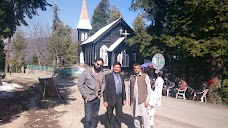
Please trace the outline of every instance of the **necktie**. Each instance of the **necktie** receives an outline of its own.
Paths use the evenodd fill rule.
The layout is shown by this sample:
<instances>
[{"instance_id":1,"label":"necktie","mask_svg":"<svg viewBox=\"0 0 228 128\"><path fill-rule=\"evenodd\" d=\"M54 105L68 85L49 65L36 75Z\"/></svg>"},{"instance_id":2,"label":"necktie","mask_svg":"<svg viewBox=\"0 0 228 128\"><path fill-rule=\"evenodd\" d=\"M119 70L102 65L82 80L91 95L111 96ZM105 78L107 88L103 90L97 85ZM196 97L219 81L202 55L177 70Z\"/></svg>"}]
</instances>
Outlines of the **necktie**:
<instances>
[{"instance_id":1,"label":"necktie","mask_svg":"<svg viewBox=\"0 0 228 128\"><path fill-rule=\"evenodd\" d=\"M117 92L118 94L122 93L122 89L121 80L119 76L120 75L116 75L117 79Z\"/></svg>"}]
</instances>

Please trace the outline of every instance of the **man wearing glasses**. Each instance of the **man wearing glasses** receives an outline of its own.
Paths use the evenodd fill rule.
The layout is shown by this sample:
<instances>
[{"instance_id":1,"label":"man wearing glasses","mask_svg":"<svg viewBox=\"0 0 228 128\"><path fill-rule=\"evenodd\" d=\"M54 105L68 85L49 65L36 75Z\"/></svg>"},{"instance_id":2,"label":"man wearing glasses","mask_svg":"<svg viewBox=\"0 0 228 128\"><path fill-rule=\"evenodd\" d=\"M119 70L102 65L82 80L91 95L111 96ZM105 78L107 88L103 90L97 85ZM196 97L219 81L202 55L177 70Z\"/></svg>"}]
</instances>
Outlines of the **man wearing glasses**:
<instances>
[{"instance_id":1,"label":"man wearing glasses","mask_svg":"<svg viewBox=\"0 0 228 128\"><path fill-rule=\"evenodd\" d=\"M98 58L94 61L94 65L93 67L88 69L81 74L78 81L78 88L84 100L85 120L84 124L84 128L96 128L98 123L97 118L100 105L100 99L102 95L103 97L103 91L105 87L105 75L103 71L102 72L103 59L99 58Z\"/></svg>"}]
</instances>

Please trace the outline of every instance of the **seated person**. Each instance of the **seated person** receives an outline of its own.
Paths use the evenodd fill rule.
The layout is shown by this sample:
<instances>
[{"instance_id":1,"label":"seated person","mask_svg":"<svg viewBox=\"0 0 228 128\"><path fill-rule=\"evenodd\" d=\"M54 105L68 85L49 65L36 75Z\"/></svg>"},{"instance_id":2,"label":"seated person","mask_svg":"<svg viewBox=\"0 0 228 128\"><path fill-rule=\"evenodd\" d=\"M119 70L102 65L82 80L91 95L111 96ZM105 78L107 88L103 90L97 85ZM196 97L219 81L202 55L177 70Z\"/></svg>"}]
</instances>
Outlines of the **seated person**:
<instances>
[{"instance_id":1,"label":"seated person","mask_svg":"<svg viewBox=\"0 0 228 128\"><path fill-rule=\"evenodd\" d=\"M169 88L167 87L171 86L171 82L168 78L167 75L164 79L164 86L163 87Z\"/></svg>"},{"instance_id":2,"label":"seated person","mask_svg":"<svg viewBox=\"0 0 228 128\"><path fill-rule=\"evenodd\" d=\"M175 89L179 88L179 85L180 81L179 77L176 77L174 82L174 86L175 87L171 88L171 95L169 96L174 97L175 97L177 90Z\"/></svg>"},{"instance_id":3,"label":"seated person","mask_svg":"<svg viewBox=\"0 0 228 128\"><path fill-rule=\"evenodd\" d=\"M181 80L179 83L179 88L176 89L179 90L183 90L187 88L188 86L186 82L187 81Z\"/></svg>"},{"instance_id":4,"label":"seated person","mask_svg":"<svg viewBox=\"0 0 228 128\"><path fill-rule=\"evenodd\" d=\"M179 87L174 89L177 90L185 90L188 86L188 84L186 83L187 82L181 79L179 82Z\"/></svg>"},{"instance_id":5,"label":"seated person","mask_svg":"<svg viewBox=\"0 0 228 128\"><path fill-rule=\"evenodd\" d=\"M194 93L199 93L205 90L205 89L209 89L208 86L207 82L203 82L199 89L200 90L195 90Z\"/></svg>"},{"instance_id":6,"label":"seated person","mask_svg":"<svg viewBox=\"0 0 228 128\"><path fill-rule=\"evenodd\" d=\"M185 90L188 86L186 82L187 81L185 81L182 79L181 79L178 84L179 87L175 88L172 90L171 89L172 97L175 97L178 90Z\"/></svg>"},{"instance_id":7,"label":"seated person","mask_svg":"<svg viewBox=\"0 0 228 128\"><path fill-rule=\"evenodd\" d=\"M164 79L164 83L162 91L163 96L164 95L168 95L166 94L167 92L167 90L170 86L171 88L171 81L169 81L168 76L169 75L165 75Z\"/></svg>"},{"instance_id":8,"label":"seated person","mask_svg":"<svg viewBox=\"0 0 228 128\"><path fill-rule=\"evenodd\" d=\"M199 90L195 90L193 91L192 96L194 98L195 96L197 96L197 99L196 100L199 100L199 98L203 95L203 92L204 90L209 89L208 84L207 82L203 82L202 85L200 86ZM200 97L198 97L199 95ZM194 100L194 99L193 99Z\"/></svg>"}]
</instances>

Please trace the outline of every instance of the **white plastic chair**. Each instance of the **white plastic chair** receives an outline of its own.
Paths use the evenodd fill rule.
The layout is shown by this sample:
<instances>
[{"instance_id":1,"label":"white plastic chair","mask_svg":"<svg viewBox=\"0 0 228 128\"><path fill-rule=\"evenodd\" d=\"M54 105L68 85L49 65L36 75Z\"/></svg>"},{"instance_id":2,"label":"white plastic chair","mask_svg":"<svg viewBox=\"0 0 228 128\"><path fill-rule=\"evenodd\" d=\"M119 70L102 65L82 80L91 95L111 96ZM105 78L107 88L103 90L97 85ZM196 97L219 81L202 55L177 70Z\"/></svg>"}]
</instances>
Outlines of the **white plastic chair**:
<instances>
[{"instance_id":1,"label":"white plastic chair","mask_svg":"<svg viewBox=\"0 0 228 128\"><path fill-rule=\"evenodd\" d=\"M207 102L206 96L209 90L210 89L206 89L201 92L196 93L198 92L195 92L194 94L193 99L194 101L196 97L197 98L201 95L202 95L200 99L200 102Z\"/></svg>"},{"instance_id":2,"label":"white plastic chair","mask_svg":"<svg viewBox=\"0 0 228 128\"><path fill-rule=\"evenodd\" d=\"M187 89L187 86L186 88L182 90L178 89L177 88L176 98L181 98L186 99L185 94L185 93Z\"/></svg>"},{"instance_id":3,"label":"white plastic chair","mask_svg":"<svg viewBox=\"0 0 228 128\"><path fill-rule=\"evenodd\" d=\"M171 90L175 85L175 83L173 82L171 82L171 86L167 88L166 92L166 96L169 97L171 95L169 94Z\"/></svg>"}]
</instances>

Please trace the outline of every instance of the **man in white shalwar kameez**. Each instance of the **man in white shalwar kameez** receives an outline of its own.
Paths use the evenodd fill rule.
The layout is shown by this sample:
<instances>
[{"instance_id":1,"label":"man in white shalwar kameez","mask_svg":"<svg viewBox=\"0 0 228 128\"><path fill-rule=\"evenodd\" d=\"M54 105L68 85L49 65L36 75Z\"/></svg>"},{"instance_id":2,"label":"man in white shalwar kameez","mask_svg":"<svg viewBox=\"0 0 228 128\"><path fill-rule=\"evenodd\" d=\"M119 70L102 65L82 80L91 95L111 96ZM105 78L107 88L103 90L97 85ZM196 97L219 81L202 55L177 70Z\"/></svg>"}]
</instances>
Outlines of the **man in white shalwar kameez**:
<instances>
[{"instance_id":1,"label":"man in white shalwar kameez","mask_svg":"<svg viewBox=\"0 0 228 128\"><path fill-rule=\"evenodd\" d=\"M149 103L149 109L150 123L150 128L153 128L154 126L154 119L155 111L156 101L157 103L156 98L156 93L153 91L151 91L151 93Z\"/></svg>"},{"instance_id":2,"label":"man in white shalwar kameez","mask_svg":"<svg viewBox=\"0 0 228 128\"><path fill-rule=\"evenodd\" d=\"M160 76L162 75L160 71L157 75L157 78L155 82L155 90L156 96L157 106L161 106L162 105L161 101L162 91L164 83L164 81L162 77Z\"/></svg>"},{"instance_id":3,"label":"man in white shalwar kameez","mask_svg":"<svg viewBox=\"0 0 228 128\"><path fill-rule=\"evenodd\" d=\"M151 88L150 80L148 75L144 73L141 72L141 68L139 64L134 64L133 66L135 74L130 76L130 103L132 106L134 122L135 127L138 128L148 128L150 127L149 123L150 119L149 114L149 108L148 108L150 96Z\"/></svg>"}]
</instances>

